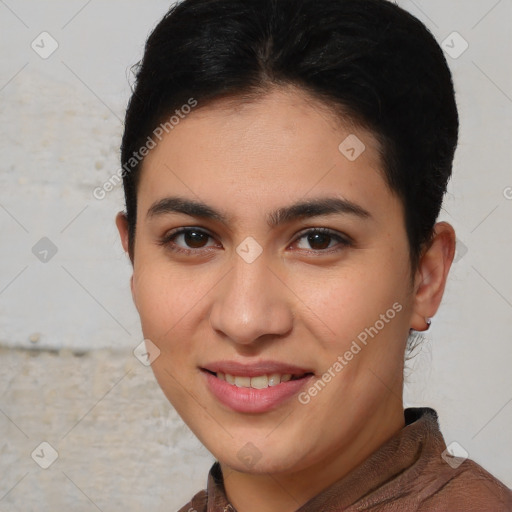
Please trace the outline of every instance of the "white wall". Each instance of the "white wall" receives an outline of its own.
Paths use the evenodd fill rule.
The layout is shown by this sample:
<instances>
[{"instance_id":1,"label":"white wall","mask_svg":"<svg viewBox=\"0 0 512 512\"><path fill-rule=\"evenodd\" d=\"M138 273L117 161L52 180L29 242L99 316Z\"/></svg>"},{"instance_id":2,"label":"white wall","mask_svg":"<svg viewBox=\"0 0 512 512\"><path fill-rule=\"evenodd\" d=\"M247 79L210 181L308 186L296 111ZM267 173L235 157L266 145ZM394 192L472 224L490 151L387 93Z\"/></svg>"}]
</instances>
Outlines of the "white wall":
<instances>
[{"instance_id":1,"label":"white wall","mask_svg":"<svg viewBox=\"0 0 512 512\"><path fill-rule=\"evenodd\" d=\"M146 36L170 5L163 0L137 1L105 0L101 2L13 0L0 3L0 310L0 346L16 349L90 351L111 356L113 367L121 371L124 364L114 352L128 354L142 339L139 323L129 292L130 267L118 240L113 217L123 206L121 186L99 201L92 196L93 190L116 172L124 108L129 97L128 68L140 58ZM446 442L457 441L481 464L512 487L512 373L509 366L512 359L512 273L510 265L512 248L512 176L511 169L512 79L510 22L512 6L509 0L405 0L398 2L428 25L440 43L456 30L470 45L460 57L447 59L453 71L461 120L461 133L454 171L441 219L454 224L462 249L453 267L442 306L421 353L413 361L405 396L408 405L430 405L438 410ZM49 386L80 390L80 375L62 378L69 351L61 352L61 359L45 356L27 361L20 351L1 350L0 428L13 433L0 452L13 454L8 464L0 457L0 474L10 476L0 483L0 510L28 509L24 500L45 495L51 485L27 455L38 442L55 434L54 409L67 403L79 418L113 383L108 375L97 375L97 386L87 402L77 402L72 392L47 398L48 429L41 431L27 378L31 376L38 391ZM160 467L158 477L139 481L149 494L166 494L175 481L175 490L167 503L176 507L191 494L165 472L167 455L155 449L143 453L127 468ZM158 389L151 386L140 391L149 401L156 400L163 412L143 428L152 431L161 415L171 418L168 427L181 431L194 450L188 466L202 469L191 482L198 489L205 481L209 459L180 424ZM56 51L44 60L31 48L32 40L40 53L51 50L52 41L39 33L46 31L59 43ZM136 439L141 431L137 414L127 420ZM463 47L452 35L447 41L453 53ZM112 469L123 459L122 451L109 458ZM132 510L130 500L119 498L125 510ZM77 439L86 446L91 432ZM107 509L112 510L105 495L99 499ZM32 251L44 258L46 249L48 262L41 262ZM30 475L21 483L26 464ZM121 407L122 397L110 407ZM33 477L38 485L25 485ZM14 425L23 417L23 427ZM150 414L142 407L141 417ZM173 455L179 461L182 451Z\"/></svg>"}]
</instances>

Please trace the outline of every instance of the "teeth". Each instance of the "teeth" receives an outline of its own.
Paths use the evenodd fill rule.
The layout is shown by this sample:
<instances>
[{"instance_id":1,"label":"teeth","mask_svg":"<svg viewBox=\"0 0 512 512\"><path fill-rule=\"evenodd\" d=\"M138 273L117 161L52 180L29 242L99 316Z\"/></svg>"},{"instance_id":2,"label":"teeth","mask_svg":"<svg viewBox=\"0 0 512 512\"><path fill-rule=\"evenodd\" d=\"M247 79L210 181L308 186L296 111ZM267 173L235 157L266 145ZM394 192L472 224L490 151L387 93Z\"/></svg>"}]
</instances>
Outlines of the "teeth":
<instances>
[{"instance_id":1,"label":"teeth","mask_svg":"<svg viewBox=\"0 0 512 512\"><path fill-rule=\"evenodd\" d=\"M250 385L252 388L259 389L263 389L268 387L268 377L265 375L261 376L253 377L250 380Z\"/></svg>"},{"instance_id":2,"label":"teeth","mask_svg":"<svg viewBox=\"0 0 512 512\"><path fill-rule=\"evenodd\" d=\"M235 376L235 385L238 387L251 387L251 378L249 377L245 377Z\"/></svg>"},{"instance_id":3,"label":"teeth","mask_svg":"<svg viewBox=\"0 0 512 512\"><path fill-rule=\"evenodd\" d=\"M272 374L268 376L268 385L270 386L274 386L278 385L281 381L281 375L279 374Z\"/></svg>"},{"instance_id":4,"label":"teeth","mask_svg":"<svg viewBox=\"0 0 512 512\"><path fill-rule=\"evenodd\" d=\"M276 373L268 375L264 375L253 377L234 376L226 373L217 372L216 377L238 387L260 389L264 389L270 386L275 386L282 382L289 382L292 378L292 374L285 374L281 375Z\"/></svg>"}]
</instances>

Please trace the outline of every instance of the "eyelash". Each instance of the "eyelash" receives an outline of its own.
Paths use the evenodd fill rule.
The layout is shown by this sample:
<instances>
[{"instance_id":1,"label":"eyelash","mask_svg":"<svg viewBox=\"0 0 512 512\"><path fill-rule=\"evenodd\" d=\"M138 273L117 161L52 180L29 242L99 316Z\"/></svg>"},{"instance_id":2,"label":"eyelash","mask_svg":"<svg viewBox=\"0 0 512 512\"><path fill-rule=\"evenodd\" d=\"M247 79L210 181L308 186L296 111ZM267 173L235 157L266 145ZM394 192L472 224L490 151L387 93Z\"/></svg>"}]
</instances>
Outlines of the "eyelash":
<instances>
[{"instance_id":1,"label":"eyelash","mask_svg":"<svg viewBox=\"0 0 512 512\"><path fill-rule=\"evenodd\" d=\"M334 231L327 228L309 228L298 235L292 243L294 244L312 234L318 234L327 235L338 242L337 246L325 249L316 249L305 250L310 253L317 253L318 255L329 254L333 252L337 252L344 248L353 246L352 240L345 236L343 236ZM159 245L164 246L174 252L190 255L196 255L200 252L210 250L212 246L195 249L186 249L175 244L174 241L178 236L191 232L197 232L210 238L215 238L203 229L190 227L179 228L167 234L157 242Z\"/></svg>"}]
</instances>

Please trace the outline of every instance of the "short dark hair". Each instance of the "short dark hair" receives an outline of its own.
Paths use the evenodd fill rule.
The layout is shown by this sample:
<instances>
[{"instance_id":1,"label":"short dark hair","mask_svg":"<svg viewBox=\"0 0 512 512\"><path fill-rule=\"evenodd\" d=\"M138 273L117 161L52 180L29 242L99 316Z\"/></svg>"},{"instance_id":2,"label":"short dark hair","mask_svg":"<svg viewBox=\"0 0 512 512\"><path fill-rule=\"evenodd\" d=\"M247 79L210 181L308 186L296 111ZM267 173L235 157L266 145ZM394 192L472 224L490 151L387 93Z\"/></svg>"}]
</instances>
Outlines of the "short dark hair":
<instances>
[{"instance_id":1,"label":"short dark hair","mask_svg":"<svg viewBox=\"0 0 512 512\"><path fill-rule=\"evenodd\" d=\"M451 74L441 48L427 28L415 17L388 0L185 0L172 7L148 37L142 61L136 65L136 83L127 109L121 151L123 168L157 126L193 97L201 107L221 97L239 97L247 101L269 90L269 86L292 85L300 88L319 99L334 111L342 111L356 124L369 130L380 143L384 177L388 186L403 202L412 270L416 269L424 246L430 242L451 172L458 135L458 116ZM129 250L132 261L136 226L137 188L142 163L137 163L123 177L129 234Z\"/></svg>"}]
</instances>

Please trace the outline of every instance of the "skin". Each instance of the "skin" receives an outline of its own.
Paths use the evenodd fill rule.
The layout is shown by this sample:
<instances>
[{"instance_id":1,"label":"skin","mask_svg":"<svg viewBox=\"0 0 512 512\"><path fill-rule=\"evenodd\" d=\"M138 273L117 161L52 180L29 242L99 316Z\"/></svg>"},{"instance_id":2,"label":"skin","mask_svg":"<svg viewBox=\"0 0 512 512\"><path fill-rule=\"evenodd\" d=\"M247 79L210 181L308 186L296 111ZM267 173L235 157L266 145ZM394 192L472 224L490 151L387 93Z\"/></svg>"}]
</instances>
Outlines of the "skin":
<instances>
[{"instance_id":1,"label":"skin","mask_svg":"<svg viewBox=\"0 0 512 512\"><path fill-rule=\"evenodd\" d=\"M418 269L412 277L402 204L384 182L377 144L371 134L329 114L325 107L298 89L276 88L248 104L226 99L193 111L145 157L138 193L138 208L131 288L144 333L162 352L151 365L159 385L188 426L221 463L227 496L239 512L292 511L349 472L404 426L402 397L404 352L410 327L422 331L439 306L454 253L456 233L447 222L436 223L433 241L423 254ZM247 361L274 360L313 369L316 381L350 346L353 340L397 302L403 309L307 404L300 403L296 396L270 411L256 414L234 412L217 401L207 387L200 368L212 361L225 360ZM269 228L268 213L299 201L343 197L370 212L368 218L342 213L300 218ZM226 222L172 212L148 217L151 205L169 195L202 202L226 216ZM367 149L352 163L337 148L349 134L355 134ZM158 242L173 229L182 227L200 228L212 236L196 240L179 236L165 246ZM349 247L334 238L317 237L311 244L303 233L306 228L327 228L354 241ZM264 250L250 265L235 250L250 235ZM249 441L255 446L259 459L250 468L237 454ZM128 233L125 215L120 211L116 220L124 250L128 252ZM189 248L190 253L174 252L171 247Z\"/></svg>"}]
</instances>

